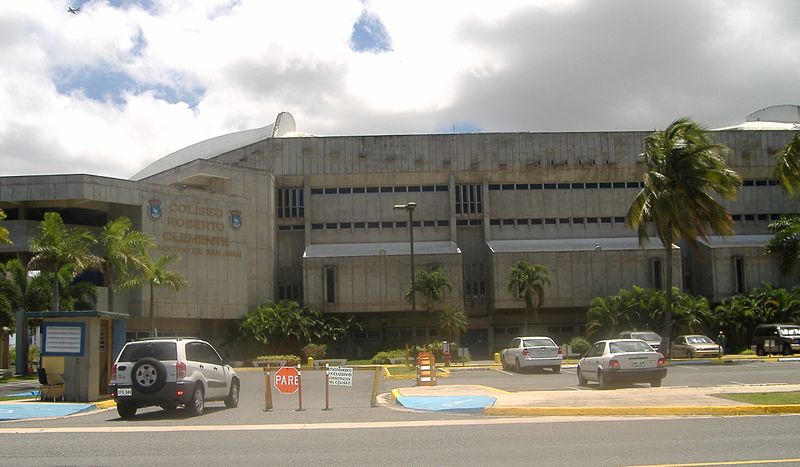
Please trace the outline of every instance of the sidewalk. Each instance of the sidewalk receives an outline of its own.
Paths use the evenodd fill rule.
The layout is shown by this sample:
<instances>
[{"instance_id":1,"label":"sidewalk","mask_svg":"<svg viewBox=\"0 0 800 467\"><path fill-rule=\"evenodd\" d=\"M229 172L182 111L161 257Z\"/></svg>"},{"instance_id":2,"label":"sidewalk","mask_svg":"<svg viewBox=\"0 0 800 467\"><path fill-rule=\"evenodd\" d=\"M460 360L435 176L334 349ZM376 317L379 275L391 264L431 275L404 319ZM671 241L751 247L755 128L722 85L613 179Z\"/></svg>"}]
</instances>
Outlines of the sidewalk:
<instances>
[{"instance_id":1,"label":"sidewalk","mask_svg":"<svg viewBox=\"0 0 800 467\"><path fill-rule=\"evenodd\" d=\"M406 407L422 410L462 410L480 411L488 415L540 416L601 415L750 415L780 413L800 413L800 405L752 405L713 396L722 393L752 393L800 391L800 384L793 385L737 386L721 386L702 388L670 387L652 388L624 388L607 390L523 391L512 393L484 386L457 385L421 386L396 389L392 392L392 400Z\"/></svg>"}]
</instances>

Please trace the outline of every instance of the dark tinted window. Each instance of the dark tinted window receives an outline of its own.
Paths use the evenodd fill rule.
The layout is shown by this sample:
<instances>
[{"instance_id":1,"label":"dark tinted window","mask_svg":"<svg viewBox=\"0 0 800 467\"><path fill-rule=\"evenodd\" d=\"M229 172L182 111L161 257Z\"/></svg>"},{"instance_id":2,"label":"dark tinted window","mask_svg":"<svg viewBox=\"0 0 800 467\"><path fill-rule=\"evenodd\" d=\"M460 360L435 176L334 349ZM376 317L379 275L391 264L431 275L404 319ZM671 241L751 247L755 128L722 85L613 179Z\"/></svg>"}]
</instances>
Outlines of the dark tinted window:
<instances>
[{"instance_id":1,"label":"dark tinted window","mask_svg":"<svg viewBox=\"0 0 800 467\"><path fill-rule=\"evenodd\" d=\"M176 343L172 342L142 342L138 343L130 343L124 349L118 361L130 362L134 362L144 358L154 358L161 361L172 360L177 360L177 350Z\"/></svg>"}]
</instances>

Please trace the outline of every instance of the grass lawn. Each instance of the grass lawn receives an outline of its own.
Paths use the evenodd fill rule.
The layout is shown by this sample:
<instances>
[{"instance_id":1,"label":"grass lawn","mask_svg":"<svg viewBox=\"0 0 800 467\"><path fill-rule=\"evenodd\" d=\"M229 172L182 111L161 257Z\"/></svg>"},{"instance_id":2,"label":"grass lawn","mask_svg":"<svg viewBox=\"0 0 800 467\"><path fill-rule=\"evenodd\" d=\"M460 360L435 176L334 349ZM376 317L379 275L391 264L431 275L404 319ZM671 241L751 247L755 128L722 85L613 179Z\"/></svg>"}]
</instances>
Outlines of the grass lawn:
<instances>
[{"instance_id":1,"label":"grass lawn","mask_svg":"<svg viewBox=\"0 0 800 467\"><path fill-rule=\"evenodd\" d=\"M780 392L758 393L746 393L724 394L718 394L717 397L745 403L761 405L775 405L796 404L800 404L800 391L794 391L792 392Z\"/></svg>"}]
</instances>

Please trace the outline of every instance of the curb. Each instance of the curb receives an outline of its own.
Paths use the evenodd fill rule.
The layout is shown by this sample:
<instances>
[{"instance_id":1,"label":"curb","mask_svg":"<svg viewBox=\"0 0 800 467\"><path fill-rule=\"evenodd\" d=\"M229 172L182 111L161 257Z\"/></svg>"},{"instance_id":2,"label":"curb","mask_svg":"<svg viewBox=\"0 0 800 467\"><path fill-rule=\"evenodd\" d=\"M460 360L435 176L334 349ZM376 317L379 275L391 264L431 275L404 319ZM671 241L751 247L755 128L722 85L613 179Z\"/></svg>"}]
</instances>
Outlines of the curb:
<instances>
[{"instance_id":1,"label":"curb","mask_svg":"<svg viewBox=\"0 0 800 467\"><path fill-rule=\"evenodd\" d=\"M101 401L94 404L96 408L96 409L100 410L101 409L105 409L109 408L116 407L116 403L117 402L112 399L108 399L108 400Z\"/></svg>"},{"instance_id":2,"label":"curb","mask_svg":"<svg viewBox=\"0 0 800 467\"><path fill-rule=\"evenodd\" d=\"M483 414L488 415L511 416L604 416L627 415L672 415L676 416L683 415L709 415L722 416L745 415L792 414L800 414L800 403L790 405L759 405L737 406L676 406L672 407L650 406L628 407L501 407L493 406L485 408Z\"/></svg>"}]
</instances>

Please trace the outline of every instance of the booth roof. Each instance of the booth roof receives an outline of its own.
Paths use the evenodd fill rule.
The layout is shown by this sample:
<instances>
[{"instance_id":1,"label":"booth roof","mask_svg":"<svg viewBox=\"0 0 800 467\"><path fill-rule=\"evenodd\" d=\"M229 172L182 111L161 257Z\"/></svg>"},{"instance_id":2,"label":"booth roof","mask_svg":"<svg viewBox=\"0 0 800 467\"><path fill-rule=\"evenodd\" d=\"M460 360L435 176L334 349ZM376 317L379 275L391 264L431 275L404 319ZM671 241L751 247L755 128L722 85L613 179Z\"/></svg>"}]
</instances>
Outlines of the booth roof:
<instances>
[{"instance_id":1,"label":"booth roof","mask_svg":"<svg viewBox=\"0 0 800 467\"><path fill-rule=\"evenodd\" d=\"M92 317L116 319L128 319L130 314L124 313L96 310L81 310L79 311L29 311L25 313L26 318L59 318L82 317Z\"/></svg>"}]
</instances>

